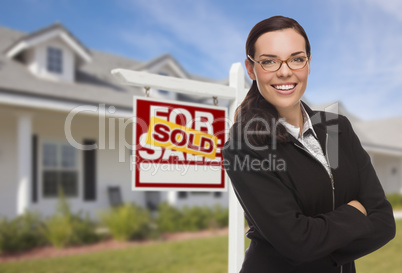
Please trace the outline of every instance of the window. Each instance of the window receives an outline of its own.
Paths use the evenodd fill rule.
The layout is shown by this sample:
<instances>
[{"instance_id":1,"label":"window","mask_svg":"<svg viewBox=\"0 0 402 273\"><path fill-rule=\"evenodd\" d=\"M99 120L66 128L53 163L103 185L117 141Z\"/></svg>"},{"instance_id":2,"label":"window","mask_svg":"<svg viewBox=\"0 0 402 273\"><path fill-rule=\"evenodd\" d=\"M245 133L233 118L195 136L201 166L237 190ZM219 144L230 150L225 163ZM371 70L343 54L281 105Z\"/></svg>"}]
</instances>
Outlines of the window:
<instances>
[{"instance_id":1,"label":"window","mask_svg":"<svg viewBox=\"0 0 402 273\"><path fill-rule=\"evenodd\" d=\"M47 70L50 72L60 74L63 72L62 67L63 67L62 58L62 50L57 48L49 47L47 49Z\"/></svg>"},{"instance_id":2,"label":"window","mask_svg":"<svg viewBox=\"0 0 402 273\"><path fill-rule=\"evenodd\" d=\"M78 183L77 150L67 143L45 142L43 145L42 175L43 185L43 197L58 197L58 190L60 187L66 197L75 197L78 193Z\"/></svg>"},{"instance_id":3,"label":"window","mask_svg":"<svg viewBox=\"0 0 402 273\"><path fill-rule=\"evenodd\" d=\"M214 192L214 197L218 198L222 196L222 192Z\"/></svg>"},{"instance_id":4,"label":"window","mask_svg":"<svg viewBox=\"0 0 402 273\"><path fill-rule=\"evenodd\" d=\"M179 199L183 199L187 198L188 193L185 191L179 191L178 193L178 197Z\"/></svg>"}]
</instances>

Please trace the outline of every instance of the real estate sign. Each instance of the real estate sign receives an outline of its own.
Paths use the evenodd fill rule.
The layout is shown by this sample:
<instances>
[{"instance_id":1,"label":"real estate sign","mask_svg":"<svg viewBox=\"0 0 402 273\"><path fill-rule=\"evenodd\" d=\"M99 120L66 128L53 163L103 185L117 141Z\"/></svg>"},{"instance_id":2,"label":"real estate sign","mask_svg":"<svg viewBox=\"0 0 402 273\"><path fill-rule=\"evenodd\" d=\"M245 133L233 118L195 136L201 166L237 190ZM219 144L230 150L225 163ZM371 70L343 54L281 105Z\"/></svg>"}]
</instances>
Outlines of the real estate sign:
<instances>
[{"instance_id":1,"label":"real estate sign","mask_svg":"<svg viewBox=\"0 0 402 273\"><path fill-rule=\"evenodd\" d=\"M133 170L133 190L155 190L226 191L225 174L222 159L222 149L225 142L227 115L226 108L199 104L138 97L134 97L134 103L133 154L132 158Z\"/></svg>"}]
</instances>

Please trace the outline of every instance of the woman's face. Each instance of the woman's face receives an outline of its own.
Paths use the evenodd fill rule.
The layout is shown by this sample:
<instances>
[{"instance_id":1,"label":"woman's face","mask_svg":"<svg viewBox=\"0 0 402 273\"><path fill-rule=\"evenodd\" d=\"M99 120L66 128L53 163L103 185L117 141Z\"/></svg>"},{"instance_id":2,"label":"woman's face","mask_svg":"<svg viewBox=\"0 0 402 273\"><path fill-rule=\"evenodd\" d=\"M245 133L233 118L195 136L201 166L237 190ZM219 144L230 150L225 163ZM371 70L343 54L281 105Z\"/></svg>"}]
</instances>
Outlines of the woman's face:
<instances>
[{"instance_id":1,"label":"woman's face","mask_svg":"<svg viewBox=\"0 0 402 273\"><path fill-rule=\"evenodd\" d=\"M256 80L259 91L264 98L276 108L281 117L293 109L299 109L299 102L306 89L308 76L310 72L310 59L304 68L297 70L291 70L284 62L278 71L270 72L263 70L260 64L254 64L246 58L245 64L249 75L252 80ZM299 55L307 56L305 45L305 41L302 35L292 29L281 30L265 33L258 38L255 44L255 55L251 57L258 61L265 59L277 58L281 60L286 60L294 54L299 52Z\"/></svg>"}]
</instances>

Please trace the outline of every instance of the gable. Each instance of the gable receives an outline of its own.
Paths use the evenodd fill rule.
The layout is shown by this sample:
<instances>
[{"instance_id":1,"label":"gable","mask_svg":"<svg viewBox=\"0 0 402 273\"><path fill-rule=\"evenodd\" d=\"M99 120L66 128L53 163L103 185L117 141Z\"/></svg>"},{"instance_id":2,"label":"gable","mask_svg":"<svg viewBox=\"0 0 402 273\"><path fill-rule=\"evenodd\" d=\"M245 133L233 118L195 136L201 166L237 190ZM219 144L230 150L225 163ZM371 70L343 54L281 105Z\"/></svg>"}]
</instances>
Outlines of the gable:
<instances>
[{"instance_id":1,"label":"gable","mask_svg":"<svg viewBox=\"0 0 402 273\"><path fill-rule=\"evenodd\" d=\"M92 60L89 50L84 47L73 35L60 24L55 24L48 27L30 34L21 36L18 40L15 41L4 51L7 58L16 60L24 64L31 73L41 78L49 80L68 82L74 82L77 67Z\"/></svg>"},{"instance_id":2,"label":"gable","mask_svg":"<svg viewBox=\"0 0 402 273\"><path fill-rule=\"evenodd\" d=\"M151 61L140 66L135 68L135 70L137 70L141 71L141 70L156 74L164 75L168 76L181 78L188 79L189 75L170 54L165 54Z\"/></svg>"},{"instance_id":3,"label":"gable","mask_svg":"<svg viewBox=\"0 0 402 273\"><path fill-rule=\"evenodd\" d=\"M69 32L60 24L56 24L46 28L38 31L28 35L22 37L11 45L5 52L8 58L13 58L22 52L52 40L59 40L67 46L78 57L81 62L91 62L91 57L88 49L87 49Z\"/></svg>"}]
</instances>

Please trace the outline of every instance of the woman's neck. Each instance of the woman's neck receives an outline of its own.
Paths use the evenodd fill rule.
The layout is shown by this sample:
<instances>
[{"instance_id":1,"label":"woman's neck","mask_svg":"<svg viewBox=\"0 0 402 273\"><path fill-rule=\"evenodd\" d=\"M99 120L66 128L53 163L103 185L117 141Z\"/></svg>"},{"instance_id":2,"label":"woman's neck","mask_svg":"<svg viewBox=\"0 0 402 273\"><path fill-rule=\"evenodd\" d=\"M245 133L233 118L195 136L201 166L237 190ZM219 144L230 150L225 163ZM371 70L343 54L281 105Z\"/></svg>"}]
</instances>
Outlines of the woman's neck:
<instances>
[{"instance_id":1,"label":"woman's neck","mask_svg":"<svg viewBox=\"0 0 402 273\"><path fill-rule=\"evenodd\" d=\"M287 122L292 125L297 127L301 129L299 130L302 131L304 122L303 119L303 117L301 109L301 104L300 102L291 108L283 109L278 110L279 115L281 118L285 118L286 122Z\"/></svg>"}]
</instances>

